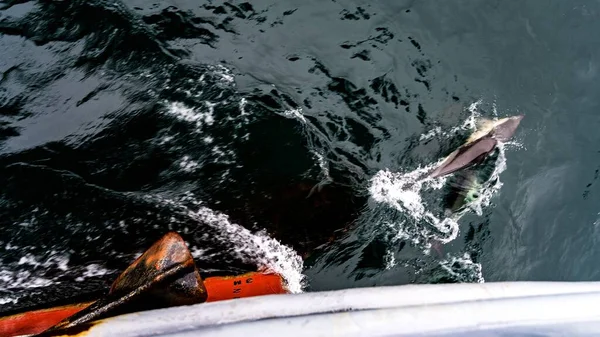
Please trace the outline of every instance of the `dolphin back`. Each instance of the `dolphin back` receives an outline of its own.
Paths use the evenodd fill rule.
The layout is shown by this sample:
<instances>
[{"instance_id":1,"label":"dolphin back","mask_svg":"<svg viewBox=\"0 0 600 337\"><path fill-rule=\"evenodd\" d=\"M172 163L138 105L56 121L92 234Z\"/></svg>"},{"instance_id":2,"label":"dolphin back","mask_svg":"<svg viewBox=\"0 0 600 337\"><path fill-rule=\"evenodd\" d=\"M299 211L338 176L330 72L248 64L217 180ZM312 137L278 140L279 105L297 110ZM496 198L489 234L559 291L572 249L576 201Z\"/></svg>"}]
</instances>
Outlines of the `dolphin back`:
<instances>
[{"instance_id":1,"label":"dolphin back","mask_svg":"<svg viewBox=\"0 0 600 337\"><path fill-rule=\"evenodd\" d=\"M462 146L450 155L448 157L442 164L429 174L429 177L434 178L440 177L457 171L461 169L466 168L478 163L489 153L494 149L497 143L496 139L489 136L486 136L471 143Z\"/></svg>"},{"instance_id":2,"label":"dolphin back","mask_svg":"<svg viewBox=\"0 0 600 337\"><path fill-rule=\"evenodd\" d=\"M502 142L508 141L514 134L521 121L524 116L520 115L519 116L509 117L506 121L494 127L493 134L494 138Z\"/></svg>"},{"instance_id":3,"label":"dolphin back","mask_svg":"<svg viewBox=\"0 0 600 337\"><path fill-rule=\"evenodd\" d=\"M431 178L434 178L443 176L471 166L478 163L497 146L497 141L504 142L510 139L514 134L524 116L520 115L503 119L493 126L493 129L486 133L479 132L472 136L473 140L463 145L451 154L436 168L427 176Z\"/></svg>"}]
</instances>

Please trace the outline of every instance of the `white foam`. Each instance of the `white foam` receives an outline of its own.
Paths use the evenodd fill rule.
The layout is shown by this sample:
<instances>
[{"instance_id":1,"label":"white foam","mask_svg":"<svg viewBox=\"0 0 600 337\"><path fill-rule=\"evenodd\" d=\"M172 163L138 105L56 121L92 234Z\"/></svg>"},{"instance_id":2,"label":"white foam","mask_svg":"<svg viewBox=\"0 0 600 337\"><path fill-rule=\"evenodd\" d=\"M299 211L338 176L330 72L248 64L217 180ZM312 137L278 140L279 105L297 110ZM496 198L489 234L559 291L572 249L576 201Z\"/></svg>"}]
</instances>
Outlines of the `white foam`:
<instances>
[{"instance_id":1,"label":"white foam","mask_svg":"<svg viewBox=\"0 0 600 337\"><path fill-rule=\"evenodd\" d=\"M18 297L2 297L4 298L0 298L0 305L8 304L10 303L14 304L18 303Z\"/></svg>"},{"instance_id":2,"label":"white foam","mask_svg":"<svg viewBox=\"0 0 600 337\"><path fill-rule=\"evenodd\" d=\"M221 81L226 83L227 84L232 84L234 81L234 76L232 75L232 71L228 68L220 64L219 64L215 66L211 66L210 69L218 76Z\"/></svg>"},{"instance_id":3,"label":"white foam","mask_svg":"<svg viewBox=\"0 0 600 337\"><path fill-rule=\"evenodd\" d=\"M36 266L39 266L39 264L35 258L30 255L26 255L26 256L21 257L18 263L17 264L19 265L28 264Z\"/></svg>"},{"instance_id":4,"label":"white foam","mask_svg":"<svg viewBox=\"0 0 600 337\"><path fill-rule=\"evenodd\" d=\"M215 104L209 102L205 102L205 109L193 108L189 107L183 103L179 102L167 102L167 106L166 113L173 115L178 119L191 123L195 123L197 129L201 129L205 125L212 125L215 121L213 113Z\"/></svg>"},{"instance_id":5,"label":"white foam","mask_svg":"<svg viewBox=\"0 0 600 337\"><path fill-rule=\"evenodd\" d=\"M11 292L27 289L44 288L55 284L59 284L60 272L57 276L45 277L49 273L56 275L55 270L68 271L69 256L60 254L52 250L47 258L40 257L29 254L22 256L16 263L10 264L5 264L0 261L3 269L0 269L0 291ZM80 277L76 278L77 282L89 277L101 276L111 272L96 264L92 264L87 266ZM4 297L0 298L0 305L8 304L10 303L14 304L18 303L19 297L14 295Z\"/></svg>"},{"instance_id":6,"label":"white foam","mask_svg":"<svg viewBox=\"0 0 600 337\"><path fill-rule=\"evenodd\" d=\"M443 132L442 131L441 127L437 127L433 129L426 133L421 135L419 140L422 141L431 139L438 135L439 135Z\"/></svg>"},{"instance_id":7,"label":"white foam","mask_svg":"<svg viewBox=\"0 0 600 337\"><path fill-rule=\"evenodd\" d=\"M489 179L484 184L480 191L480 197L468 205L477 215L481 216L483 212L483 208L489 206L493 197L500 189L503 185L500 179L500 174L505 171L507 167L505 151L505 147L503 143L498 142L499 154L494 166L494 170Z\"/></svg>"},{"instance_id":8,"label":"white foam","mask_svg":"<svg viewBox=\"0 0 600 337\"><path fill-rule=\"evenodd\" d=\"M455 257L457 256L451 256L444 260L440 262L440 266L447 272L454 277L460 282L466 282L485 283L482 272L482 267L480 263L476 263L472 261L470 254L464 252L463 256Z\"/></svg>"},{"instance_id":9,"label":"white foam","mask_svg":"<svg viewBox=\"0 0 600 337\"><path fill-rule=\"evenodd\" d=\"M304 276L302 274L303 262L300 256L292 249L282 244L264 233L259 233L253 234L247 229L241 226L230 222L228 216L206 207L201 207L196 211L190 211L189 215L204 224L211 225L219 229L222 235L221 240L225 240L236 245L236 249L233 253L243 261L251 262L256 264L260 267L266 267L282 276L286 280L289 291L297 293L302 292Z\"/></svg>"},{"instance_id":10,"label":"white foam","mask_svg":"<svg viewBox=\"0 0 600 337\"><path fill-rule=\"evenodd\" d=\"M470 113L469 117L465 120L461 126L462 129L472 129L472 130L476 129L477 123L477 119L481 117L481 115L478 111L478 107L482 104L482 100L481 99L471 104L468 108L468 110Z\"/></svg>"},{"instance_id":11,"label":"white foam","mask_svg":"<svg viewBox=\"0 0 600 337\"><path fill-rule=\"evenodd\" d=\"M285 110L283 113L283 115L289 118L297 119L298 120L304 124L306 124L306 120L303 114L302 113L302 109L300 108L296 108L298 109L293 109Z\"/></svg>"},{"instance_id":12,"label":"white foam","mask_svg":"<svg viewBox=\"0 0 600 337\"><path fill-rule=\"evenodd\" d=\"M204 120L206 124L211 125L214 123L214 107L218 104L207 101L204 101L204 103L208 109L208 113L205 115Z\"/></svg>"},{"instance_id":13,"label":"white foam","mask_svg":"<svg viewBox=\"0 0 600 337\"><path fill-rule=\"evenodd\" d=\"M438 218L431 212L427 210L427 205L423 200L421 194L421 190L424 186L431 189L439 189L443 184L444 178L432 179L422 177L433 168L435 164L406 173L395 173L388 170L380 170L371 180L371 185L369 189L370 194L373 200L377 202L386 204L411 217L413 221L407 226L419 226L423 228L417 229L420 237L414 239L418 242L424 243L428 241L427 239L434 239L443 243L447 243L455 239L458 234L458 223L451 218ZM422 226L422 221L436 228L439 233L439 235L427 228ZM405 227L404 221L398 229L401 230ZM416 234L415 230L411 230L412 234Z\"/></svg>"},{"instance_id":14,"label":"white foam","mask_svg":"<svg viewBox=\"0 0 600 337\"><path fill-rule=\"evenodd\" d=\"M239 103L239 107L240 113L241 116L248 115L248 114L245 110L245 108L247 104L247 99L245 98L241 98Z\"/></svg>"},{"instance_id":15,"label":"white foam","mask_svg":"<svg viewBox=\"0 0 600 337\"><path fill-rule=\"evenodd\" d=\"M408 172L392 172L387 169L381 170L373 176L369 190L371 198L377 202L392 207L408 217L408 221L402 221L398 223L387 223L387 225L397 231L398 235L394 240L409 240L423 248L424 252L428 252L432 240L447 243L455 239L458 235L458 220L470 209L481 215L482 209L490 204L492 198L501 187L500 174L506 169L505 144L498 143L499 154L490 178L482 184L481 197L472 202L461 213L445 216L437 216L431 212L432 207L425 202L422 197L422 190L437 190L444 186L446 180L444 177L433 179L427 178L426 174L442 162L443 157L436 163ZM470 114L463 124L446 132L437 128L428 132L420 139L430 139L434 134L447 136L461 129L476 129L476 122L480 115L477 109L481 102L480 100L470 105L468 109Z\"/></svg>"},{"instance_id":16,"label":"white foam","mask_svg":"<svg viewBox=\"0 0 600 337\"><path fill-rule=\"evenodd\" d=\"M79 282L80 282L87 278L101 276L111 273L109 272L112 272L108 270L97 264L91 264L86 266L81 276L77 277L75 280Z\"/></svg>"},{"instance_id":17,"label":"white foam","mask_svg":"<svg viewBox=\"0 0 600 337\"><path fill-rule=\"evenodd\" d=\"M7 291L14 289L24 289L46 287L57 282L53 279L42 276L49 270L56 269L63 271L68 270L69 256L61 254L55 251L51 251L47 257L39 257L28 253L22 256L16 263L10 264L6 264L0 263L3 267L0 271L0 290Z\"/></svg>"},{"instance_id":18,"label":"white foam","mask_svg":"<svg viewBox=\"0 0 600 337\"><path fill-rule=\"evenodd\" d=\"M470 105L467 109L469 111L469 115L461 125L453 127L447 130L444 130L439 126L421 135L419 140L422 141L429 140L437 136L439 136L447 139L447 138L455 136L457 132L468 130L475 130L477 126L477 119L481 117L481 114L477 111L478 106L482 104L482 100L478 100Z\"/></svg>"},{"instance_id":19,"label":"white foam","mask_svg":"<svg viewBox=\"0 0 600 337\"><path fill-rule=\"evenodd\" d=\"M328 164L324 156L320 153L316 151L312 151L315 156L317 159L318 164L321 169L321 173L327 180L331 180L331 177L330 177Z\"/></svg>"},{"instance_id":20,"label":"white foam","mask_svg":"<svg viewBox=\"0 0 600 337\"><path fill-rule=\"evenodd\" d=\"M218 242L226 242L235 246L235 250L227 253L234 255L243 262L257 265L261 269L270 270L282 276L286 282L288 290L294 293L301 293L304 285L303 264L302 259L293 249L270 237L265 232L254 233L243 227L230 221L228 216L204 206L201 201L196 200L192 193L188 192L182 196L179 202L150 195L148 197L180 208L191 218L204 225L210 226L220 233L211 238ZM206 251L193 247L192 255L206 257ZM183 204L193 204L198 210L191 210Z\"/></svg>"},{"instance_id":21,"label":"white foam","mask_svg":"<svg viewBox=\"0 0 600 337\"><path fill-rule=\"evenodd\" d=\"M28 253L22 256L16 263L8 264L0 263L3 267L0 271L0 291L11 291L19 289L29 289L45 287L60 283L59 279L62 275L55 270L65 271L69 270L69 256L66 254L61 254L55 251L51 251L46 257L36 256ZM87 277L100 276L110 272L96 264L92 264L85 267L82 276L75 280L80 281ZM4 298L0 300L6 303L15 303L19 298ZM54 276L47 277L49 273Z\"/></svg>"},{"instance_id":22,"label":"white foam","mask_svg":"<svg viewBox=\"0 0 600 337\"><path fill-rule=\"evenodd\" d=\"M389 270L396 266L397 264L393 251L388 249L384 257L385 265L385 269L388 270Z\"/></svg>"},{"instance_id":23,"label":"white foam","mask_svg":"<svg viewBox=\"0 0 600 337\"><path fill-rule=\"evenodd\" d=\"M186 154L181 160L179 164L180 167L182 171L190 173L193 172L200 166L199 163L193 160L188 156Z\"/></svg>"},{"instance_id":24,"label":"white foam","mask_svg":"<svg viewBox=\"0 0 600 337\"><path fill-rule=\"evenodd\" d=\"M4 269L0 271L0 290L5 291L13 289L23 289L36 288L48 286L54 283L52 280L46 278L34 276L31 271L27 270L16 270Z\"/></svg>"},{"instance_id":25,"label":"white foam","mask_svg":"<svg viewBox=\"0 0 600 337\"><path fill-rule=\"evenodd\" d=\"M196 246L189 247L191 255L195 258L198 258L207 256L207 254L208 250L204 249L202 249Z\"/></svg>"},{"instance_id":26,"label":"white foam","mask_svg":"<svg viewBox=\"0 0 600 337\"><path fill-rule=\"evenodd\" d=\"M69 259L68 255L60 255L55 251L50 251L48 259L42 262L39 261L40 258L32 255L33 254L27 254L21 257L17 264L18 265L28 265L32 266L36 268L40 267L47 268L54 266L63 271L67 270L68 266Z\"/></svg>"},{"instance_id":27,"label":"white foam","mask_svg":"<svg viewBox=\"0 0 600 337\"><path fill-rule=\"evenodd\" d=\"M216 145L211 150L212 154L215 155L214 163L225 164L235 164L236 162L236 154L234 150L230 149L224 151L220 146Z\"/></svg>"}]
</instances>

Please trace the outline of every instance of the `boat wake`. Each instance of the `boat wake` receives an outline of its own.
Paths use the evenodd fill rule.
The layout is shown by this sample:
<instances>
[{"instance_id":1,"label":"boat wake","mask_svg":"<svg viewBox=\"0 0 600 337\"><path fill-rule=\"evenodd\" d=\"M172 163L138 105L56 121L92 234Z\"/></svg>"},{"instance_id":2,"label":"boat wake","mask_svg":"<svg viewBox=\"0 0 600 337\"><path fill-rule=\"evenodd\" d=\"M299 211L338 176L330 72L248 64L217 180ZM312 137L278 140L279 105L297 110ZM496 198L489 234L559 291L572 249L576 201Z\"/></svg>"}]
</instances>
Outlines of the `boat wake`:
<instances>
[{"instance_id":1,"label":"boat wake","mask_svg":"<svg viewBox=\"0 0 600 337\"><path fill-rule=\"evenodd\" d=\"M210 241L231 245L232 249L225 252L230 256L240 261L251 264L256 265L260 270L274 272L280 275L285 280L288 290L293 293L299 293L303 291L304 284L303 261L296 251L273 238L263 231L254 233L240 225L230 221L228 216L203 205L192 193L187 193L178 200L167 199L154 196L146 196L148 198L170 206L180 211L190 219L202 226L202 230L206 230L206 226L212 228ZM211 260L221 253L191 245L190 250L195 259ZM194 230L186 228L183 232Z\"/></svg>"},{"instance_id":2,"label":"boat wake","mask_svg":"<svg viewBox=\"0 0 600 337\"><path fill-rule=\"evenodd\" d=\"M37 288L41 292L45 291L45 288L64 282L62 274L68 270L72 273L80 275L74 281L81 282L88 278L94 278L116 272L109 270L98 264L93 263L85 266L75 266L69 265L70 259L69 254L51 251L44 256L38 256L28 253L22 256L17 263L12 263L4 264L0 259L0 265L4 266L0 270L0 305L18 303L21 296L18 292L23 289L33 290L32 293L35 293ZM27 248L18 247L7 244L8 249L12 249L27 250Z\"/></svg>"}]
</instances>

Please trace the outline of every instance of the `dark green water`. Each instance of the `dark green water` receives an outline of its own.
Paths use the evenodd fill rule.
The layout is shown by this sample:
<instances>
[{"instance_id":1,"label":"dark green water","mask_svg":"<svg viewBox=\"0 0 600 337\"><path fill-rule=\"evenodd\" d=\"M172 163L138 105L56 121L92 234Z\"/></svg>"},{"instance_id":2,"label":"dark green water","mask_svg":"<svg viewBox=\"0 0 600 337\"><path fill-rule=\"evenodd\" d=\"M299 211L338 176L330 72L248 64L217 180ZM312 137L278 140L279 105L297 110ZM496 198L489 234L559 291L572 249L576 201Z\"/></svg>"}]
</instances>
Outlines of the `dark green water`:
<instances>
[{"instance_id":1,"label":"dark green water","mask_svg":"<svg viewBox=\"0 0 600 337\"><path fill-rule=\"evenodd\" d=\"M101 292L132 259L168 230L178 231L187 241L203 274L240 272L268 266L282 273L297 290L318 290L414 283L522 280L600 280L597 246L600 192L596 183L600 166L599 100L600 2L592 1L263 1L250 2L144 1L0 1L0 312ZM489 205L481 204L481 212L468 211L455 223L456 237L451 240L412 213L374 196L373 187L385 171L396 178L435 162L458 146L468 130L453 131L475 114L484 117L525 115L512 143L504 147L496 164L500 184L488 187ZM421 207L435 213L440 209L439 190L421 190Z\"/></svg>"}]
</instances>

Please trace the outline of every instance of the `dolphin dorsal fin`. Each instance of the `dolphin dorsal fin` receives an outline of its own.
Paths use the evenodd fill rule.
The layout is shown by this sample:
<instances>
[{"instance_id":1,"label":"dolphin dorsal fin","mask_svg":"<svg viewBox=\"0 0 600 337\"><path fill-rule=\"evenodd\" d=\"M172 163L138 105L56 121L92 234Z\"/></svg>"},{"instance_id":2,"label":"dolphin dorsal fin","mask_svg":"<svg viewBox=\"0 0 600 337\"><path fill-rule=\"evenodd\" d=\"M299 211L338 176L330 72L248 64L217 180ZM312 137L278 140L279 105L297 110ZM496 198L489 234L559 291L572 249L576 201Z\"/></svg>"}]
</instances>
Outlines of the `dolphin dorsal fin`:
<instances>
[{"instance_id":1,"label":"dolphin dorsal fin","mask_svg":"<svg viewBox=\"0 0 600 337\"><path fill-rule=\"evenodd\" d=\"M480 118L476 120L476 129L469 137L466 142L467 145L489 134L494 128L498 121L493 120L486 118Z\"/></svg>"}]
</instances>

